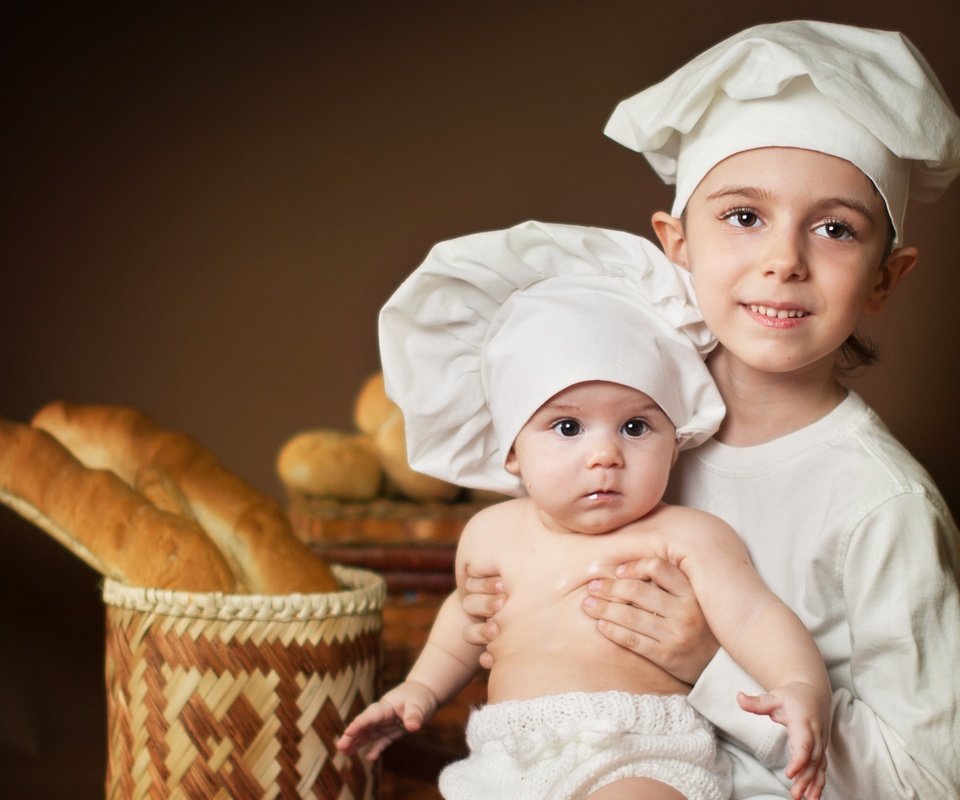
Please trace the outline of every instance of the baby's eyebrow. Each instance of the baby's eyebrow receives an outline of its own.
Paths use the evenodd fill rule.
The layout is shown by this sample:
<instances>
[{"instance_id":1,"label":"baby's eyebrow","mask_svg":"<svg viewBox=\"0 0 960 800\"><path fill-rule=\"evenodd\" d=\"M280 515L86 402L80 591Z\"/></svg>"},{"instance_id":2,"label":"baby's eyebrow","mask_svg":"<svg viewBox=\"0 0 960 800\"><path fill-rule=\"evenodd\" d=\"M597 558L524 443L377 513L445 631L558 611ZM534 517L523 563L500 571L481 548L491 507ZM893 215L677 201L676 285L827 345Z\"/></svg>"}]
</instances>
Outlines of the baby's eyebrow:
<instances>
[{"instance_id":1,"label":"baby's eyebrow","mask_svg":"<svg viewBox=\"0 0 960 800\"><path fill-rule=\"evenodd\" d=\"M568 403L549 401L542 406L542 410L552 413L561 413L574 414L581 411L581 406Z\"/></svg>"}]
</instances>

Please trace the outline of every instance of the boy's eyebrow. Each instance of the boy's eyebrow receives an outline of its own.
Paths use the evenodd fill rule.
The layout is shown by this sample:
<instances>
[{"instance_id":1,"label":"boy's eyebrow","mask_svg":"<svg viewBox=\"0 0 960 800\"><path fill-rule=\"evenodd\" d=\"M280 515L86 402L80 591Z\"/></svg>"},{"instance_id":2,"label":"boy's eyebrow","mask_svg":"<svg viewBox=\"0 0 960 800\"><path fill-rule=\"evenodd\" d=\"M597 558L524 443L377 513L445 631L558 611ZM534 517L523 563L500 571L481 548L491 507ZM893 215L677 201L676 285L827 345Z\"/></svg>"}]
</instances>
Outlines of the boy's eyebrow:
<instances>
[{"instance_id":1,"label":"boy's eyebrow","mask_svg":"<svg viewBox=\"0 0 960 800\"><path fill-rule=\"evenodd\" d=\"M757 200L768 199L770 195L769 191L759 187L751 186L728 186L723 187L707 196L706 200L712 200L719 199L730 196L742 196Z\"/></svg>"},{"instance_id":2,"label":"boy's eyebrow","mask_svg":"<svg viewBox=\"0 0 960 800\"><path fill-rule=\"evenodd\" d=\"M820 203L821 207L826 208L838 205L849 209L860 214L865 217L872 219L872 214L869 208L862 202L856 198L846 197L836 197L827 199Z\"/></svg>"},{"instance_id":3,"label":"boy's eyebrow","mask_svg":"<svg viewBox=\"0 0 960 800\"><path fill-rule=\"evenodd\" d=\"M708 201L734 196L744 197L755 200L768 200L771 196L770 192L762 187L750 186L728 186L721 188L707 196ZM845 207L868 218L872 218L872 213L867 205L855 197L839 196L822 199L817 206L824 209L836 206Z\"/></svg>"}]
</instances>

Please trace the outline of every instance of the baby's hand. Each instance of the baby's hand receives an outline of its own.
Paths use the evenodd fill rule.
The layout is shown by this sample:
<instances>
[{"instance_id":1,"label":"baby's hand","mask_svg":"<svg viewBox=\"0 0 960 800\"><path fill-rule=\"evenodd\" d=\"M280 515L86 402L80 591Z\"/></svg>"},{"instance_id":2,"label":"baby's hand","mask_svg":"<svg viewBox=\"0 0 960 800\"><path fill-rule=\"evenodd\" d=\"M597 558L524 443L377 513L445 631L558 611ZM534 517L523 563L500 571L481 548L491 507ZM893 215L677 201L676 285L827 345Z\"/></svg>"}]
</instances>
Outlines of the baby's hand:
<instances>
[{"instance_id":1,"label":"baby's hand","mask_svg":"<svg viewBox=\"0 0 960 800\"><path fill-rule=\"evenodd\" d=\"M830 722L829 698L824 698L814 685L797 681L760 695L738 694L738 702L743 709L749 712L768 715L773 721L786 726L791 757L785 771L786 776L792 779L791 796L794 800L819 800L825 784L827 761L827 740Z\"/></svg>"},{"instance_id":2,"label":"baby's hand","mask_svg":"<svg viewBox=\"0 0 960 800\"><path fill-rule=\"evenodd\" d=\"M438 705L437 697L423 684L413 681L406 681L385 694L380 700L371 704L349 724L337 743L337 750L350 756L363 746L371 744L365 757L372 762L391 744L407 732L415 732L432 717Z\"/></svg>"}]
</instances>

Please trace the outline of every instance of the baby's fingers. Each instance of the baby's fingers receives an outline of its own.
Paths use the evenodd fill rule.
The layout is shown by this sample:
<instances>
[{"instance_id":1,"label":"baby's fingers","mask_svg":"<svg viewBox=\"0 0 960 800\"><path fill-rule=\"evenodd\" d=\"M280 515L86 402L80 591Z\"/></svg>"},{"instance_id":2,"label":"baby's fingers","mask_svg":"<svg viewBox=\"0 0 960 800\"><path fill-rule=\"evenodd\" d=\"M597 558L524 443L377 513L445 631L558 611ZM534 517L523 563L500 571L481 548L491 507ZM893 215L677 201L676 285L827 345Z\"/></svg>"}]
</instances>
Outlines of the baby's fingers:
<instances>
[{"instance_id":1,"label":"baby's fingers","mask_svg":"<svg viewBox=\"0 0 960 800\"><path fill-rule=\"evenodd\" d=\"M793 800L819 800L825 785L826 771L826 764L824 760L820 764L811 763L796 777L791 787L790 795Z\"/></svg>"},{"instance_id":2,"label":"baby's fingers","mask_svg":"<svg viewBox=\"0 0 960 800\"><path fill-rule=\"evenodd\" d=\"M369 761L375 761L385 749L394 742L401 738L405 732L402 726L398 724L395 728L384 733L372 743L366 754L366 759Z\"/></svg>"}]
</instances>

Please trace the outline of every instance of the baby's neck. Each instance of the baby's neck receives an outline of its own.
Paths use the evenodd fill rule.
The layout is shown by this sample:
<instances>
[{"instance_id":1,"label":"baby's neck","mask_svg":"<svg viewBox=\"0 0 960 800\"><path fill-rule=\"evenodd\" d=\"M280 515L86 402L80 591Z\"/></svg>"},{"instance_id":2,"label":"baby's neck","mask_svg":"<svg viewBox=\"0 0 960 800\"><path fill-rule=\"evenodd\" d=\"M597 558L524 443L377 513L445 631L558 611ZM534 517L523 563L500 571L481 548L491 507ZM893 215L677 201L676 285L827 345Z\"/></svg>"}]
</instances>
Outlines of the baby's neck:
<instances>
[{"instance_id":1,"label":"baby's neck","mask_svg":"<svg viewBox=\"0 0 960 800\"><path fill-rule=\"evenodd\" d=\"M772 373L749 368L721 349L711 357L709 365L727 408L727 413L716 438L725 444L737 447L753 446L774 440L816 422L835 408L846 397L846 389L835 379L833 360L793 373Z\"/></svg>"}]
</instances>

